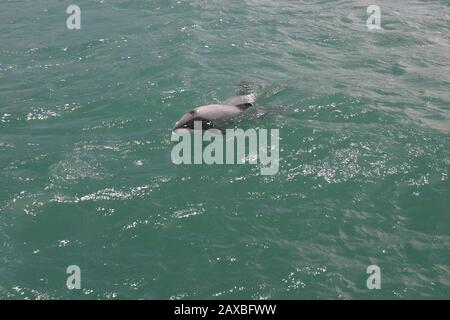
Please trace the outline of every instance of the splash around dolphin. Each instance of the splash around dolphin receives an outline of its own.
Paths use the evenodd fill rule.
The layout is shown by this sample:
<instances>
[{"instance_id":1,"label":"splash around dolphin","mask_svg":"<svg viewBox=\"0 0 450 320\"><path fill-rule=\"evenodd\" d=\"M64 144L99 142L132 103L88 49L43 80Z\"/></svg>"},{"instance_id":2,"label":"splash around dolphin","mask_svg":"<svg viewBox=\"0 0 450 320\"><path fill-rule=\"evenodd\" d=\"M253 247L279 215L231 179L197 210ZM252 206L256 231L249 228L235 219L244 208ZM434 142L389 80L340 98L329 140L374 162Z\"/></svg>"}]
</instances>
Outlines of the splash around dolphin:
<instances>
[{"instance_id":1,"label":"splash around dolphin","mask_svg":"<svg viewBox=\"0 0 450 320\"><path fill-rule=\"evenodd\" d=\"M245 111L255 103L258 97L252 84L244 82L239 85L239 95L231 97L223 102L222 104L215 104L200 106L195 108L182 116L173 129L173 130L184 129L194 129L194 122L201 122L201 126L202 130L205 130L219 126L236 117Z\"/></svg>"}]
</instances>

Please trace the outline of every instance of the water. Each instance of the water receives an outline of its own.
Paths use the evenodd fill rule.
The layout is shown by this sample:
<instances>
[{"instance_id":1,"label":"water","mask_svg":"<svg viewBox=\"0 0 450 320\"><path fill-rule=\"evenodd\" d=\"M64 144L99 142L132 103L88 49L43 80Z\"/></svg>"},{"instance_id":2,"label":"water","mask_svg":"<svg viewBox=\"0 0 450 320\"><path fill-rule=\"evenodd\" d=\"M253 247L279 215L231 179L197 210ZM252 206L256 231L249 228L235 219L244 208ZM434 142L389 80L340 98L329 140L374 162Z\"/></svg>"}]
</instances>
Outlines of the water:
<instances>
[{"instance_id":1,"label":"water","mask_svg":"<svg viewBox=\"0 0 450 320\"><path fill-rule=\"evenodd\" d=\"M369 31L366 25L368 1L291 1L281 0L209 1L80 0L74 1L2 0L0 10L0 298L19 299L87 298L204 299L266 298L309 299L450 298L450 186L448 178L450 162L450 44L449 1L379 1L382 31ZM251 111L264 113L263 117L251 117L241 126L280 130L280 170L276 176L260 176L259 166L175 166L171 161L171 129L180 116L195 106L223 101L234 93L236 85L246 79L273 89L273 94ZM81 7L81 30L66 29L66 8L74 2ZM378 265L381 270L381 290L367 290L367 266ZM68 265L81 267L81 290L67 290Z\"/></svg>"}]
</instances>

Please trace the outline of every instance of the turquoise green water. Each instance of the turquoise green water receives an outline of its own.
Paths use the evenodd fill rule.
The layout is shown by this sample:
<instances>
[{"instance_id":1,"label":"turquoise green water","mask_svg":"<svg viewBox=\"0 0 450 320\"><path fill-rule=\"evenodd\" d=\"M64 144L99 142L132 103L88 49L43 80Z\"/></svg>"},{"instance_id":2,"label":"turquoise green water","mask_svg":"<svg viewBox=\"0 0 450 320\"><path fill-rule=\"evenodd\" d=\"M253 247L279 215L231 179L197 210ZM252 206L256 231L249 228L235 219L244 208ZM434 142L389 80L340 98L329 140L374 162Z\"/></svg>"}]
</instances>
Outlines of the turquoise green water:
<instances>
[{"instance_id":1,"label":"turquoise green water","mask_svg":"<svg viewBox=\"0 0 450 320\"><path fill-rule=\"evenodd\" d=\"M256 0L234 1L183 1L107 0L86 1L2 0L0 12L0 298L19 299L85 298L206 299L264 298L311 299L450 298L450 184L448 178L450 162L450 10L449 1L379 1L382 31L369 31L366 25L368 1L282 1ZM259 166L175 166L171 161L171 128L181 115L198 105L221 102L233 94L237 84L245 79L274 89L273 94L252 109L242 127L280 129L280 171L275 176L260 176ZM66 29L66 7L74 2L81 7L81 30ZM381 268L381 290L366 289L366 268L373 263ZM81 290L66 289L66 268L71 264L81 267Z\"/></svg>"}]
</instances>

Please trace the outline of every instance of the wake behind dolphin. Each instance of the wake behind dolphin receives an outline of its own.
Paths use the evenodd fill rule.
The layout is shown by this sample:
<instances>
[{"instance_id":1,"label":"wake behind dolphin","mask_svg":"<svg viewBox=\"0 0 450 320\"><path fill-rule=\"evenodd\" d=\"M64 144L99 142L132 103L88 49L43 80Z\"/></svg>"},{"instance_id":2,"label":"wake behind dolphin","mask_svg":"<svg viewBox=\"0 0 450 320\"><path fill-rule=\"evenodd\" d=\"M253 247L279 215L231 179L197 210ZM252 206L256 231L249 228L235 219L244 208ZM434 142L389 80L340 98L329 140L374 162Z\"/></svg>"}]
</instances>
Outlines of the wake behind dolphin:
<instances>
[{"instance_id":1,"label":"wake behind dolphin","mask_svg":"<svg viewBox=\"0 0 450 320\"><path fill-rule=\"evenodd\" d=\"M182 129L194 129L194 122L201 122L203 131L205 130L219 126L227 121L236 117L245 111L254 104L259 96L256 94L254 85L248 82L242 82L239 86L239 95L231 97L226 100L221 104L214 104L197 107L182 116L173 129L173 130Z\"/></svg>"}]
</instances>

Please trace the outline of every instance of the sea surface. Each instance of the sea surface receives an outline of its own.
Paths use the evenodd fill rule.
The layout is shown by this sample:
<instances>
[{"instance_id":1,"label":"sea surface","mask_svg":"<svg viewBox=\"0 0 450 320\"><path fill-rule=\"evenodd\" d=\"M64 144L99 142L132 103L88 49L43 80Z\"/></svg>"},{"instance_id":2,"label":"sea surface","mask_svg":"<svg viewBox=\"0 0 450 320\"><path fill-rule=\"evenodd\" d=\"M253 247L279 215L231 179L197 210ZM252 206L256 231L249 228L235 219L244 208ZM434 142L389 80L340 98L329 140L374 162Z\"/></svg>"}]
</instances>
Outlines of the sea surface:
<instances>
[{"instance_id":1,"label":"sea surface","mask_svg":"<svg viewBox=\"0 0 450 320\"><path fill-rule=\"evenodd\" d=\"M188 0L172 1L128 0L0 0L0 299L450 299L450 2L446 0L365 1L325 0ZM222 102L233 94L241 81L253 82L270 93L248 111L247 118L231 127L280 129L280 166L277 175L260 175L260 165L174 165L171 160L173 123L195 106ZM66 7L74 4L81 8L81 30L68 30ZM368 29L367 6L377 4L381 11L381 30ZM367 289L368 266L380 267L381 289ZM67 289L68 266L80 266L80 289Z\"/></svg>"}]
</instances>

